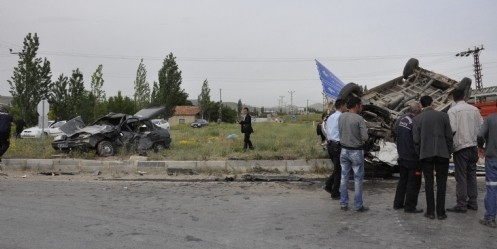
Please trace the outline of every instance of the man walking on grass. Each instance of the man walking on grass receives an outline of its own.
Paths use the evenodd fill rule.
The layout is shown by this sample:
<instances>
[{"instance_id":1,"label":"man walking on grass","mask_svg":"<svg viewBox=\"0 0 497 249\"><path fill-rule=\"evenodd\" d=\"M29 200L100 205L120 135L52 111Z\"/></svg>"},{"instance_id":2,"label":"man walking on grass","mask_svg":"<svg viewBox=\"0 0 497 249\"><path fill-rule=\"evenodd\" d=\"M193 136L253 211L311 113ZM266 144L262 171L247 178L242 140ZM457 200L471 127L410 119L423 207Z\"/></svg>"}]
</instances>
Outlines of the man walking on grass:
<instances>
[{"instance_id":1,"label":"man walking on grass","mask_svg":"<svg viewBox=\"0 0 497 249\"><path fill-rule=\"evenodd\" d=\"M361 99L357 97L352 97L347 103L348 112L342 113L339 119L339 133L341 148L340 162L342 169L340 189L340 202L341 210L347 211L349 198L348 193L348 185L349 175L353 170L354 178L354 188L355 192L354 197L354 209L358 212L364 212L370 209L363 205L362 192L362 188L364 173L364 152L363 148L364 144L368 139L367 129L365 121L359 114L362 109Z\"/></svg>"}]
</instances>

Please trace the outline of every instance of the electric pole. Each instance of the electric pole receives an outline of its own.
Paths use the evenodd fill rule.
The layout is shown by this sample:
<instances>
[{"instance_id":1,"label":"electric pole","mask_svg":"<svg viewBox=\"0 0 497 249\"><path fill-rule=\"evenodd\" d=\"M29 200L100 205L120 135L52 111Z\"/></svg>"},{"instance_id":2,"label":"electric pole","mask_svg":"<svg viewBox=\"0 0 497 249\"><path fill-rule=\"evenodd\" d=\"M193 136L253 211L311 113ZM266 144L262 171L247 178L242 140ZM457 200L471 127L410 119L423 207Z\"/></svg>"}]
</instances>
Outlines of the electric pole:
<instances>
[{"instance_id":1,"label":"electric pole","mask_svg":"<svg viewBox=\"0 0 497 249\"><path fill-rule=\"evenodd\" d=\"M219 89L220 93L220 101L219 110L219 114L218 123L221 123L222 119L222 100L221 96L222 90L221 88Z\"/></svg>"},{"instance_id":2,"label":"electric pole","mask_svg":"<svg viewBox=\"0 0 497 249\"><path fill-rule=\"evenodd\" d=\"M484 50L483 45L480 46L482 47L476 47L475 45L474 49L469 49L466 51L461 52L456 54L455 56L460 57L458 56L463 57L463 56L468 57L469 55L473 55L474 59L474 71L475 83L476 89L480 89L483 88L481 70L481 65L479 61L479 55L482 50Z\"/></svg>"},{"instance_id":3,"label":"electric pole","mask_svg":"<svg viewBox=\"0 0 497 249\"><path fill-rule=\"evenodd\" d=\"M278 96L280 97L279 102L279 110L281 114L283 112L282 109L283 100L284 96Z\"/></svg>"},{"instance_id":4,"label":"electric pole","mask_svg":"<svg viewBox=\"0 0 497 249\"><path fill-rule=\"evenodd\" d=\"M295 93L295 91L288 91L289 94L290 92L290 114L293 114L293 93Z\"/></svg>"}]
</instances>

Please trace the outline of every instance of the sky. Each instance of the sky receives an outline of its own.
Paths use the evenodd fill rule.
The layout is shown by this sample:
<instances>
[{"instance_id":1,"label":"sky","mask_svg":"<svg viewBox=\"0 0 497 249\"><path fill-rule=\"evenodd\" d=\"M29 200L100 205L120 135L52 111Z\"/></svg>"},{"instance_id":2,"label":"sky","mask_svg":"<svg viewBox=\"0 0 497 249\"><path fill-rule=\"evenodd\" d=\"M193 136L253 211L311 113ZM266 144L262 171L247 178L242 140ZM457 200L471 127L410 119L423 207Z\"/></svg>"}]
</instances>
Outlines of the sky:
<instances>
[{"instance_id":1,"label":"sky","mask_svg":"<svg viewBox=\"0 0 497 249\"><path fill-rule=\"evenodd\" d=\"M18 55L10 54L9 49L21 52L23 40L28 33L37 33L40 41L38 57L47 58L51 63L53 82L62 74L69 76L77 67L83 72L86 89L90 89L91 76L99 65L103 65L104 89L108 97L117 95L118 90L132 99L137 68L142 58L147 70L147 80L152 86L167 55L172 52L183 76L182 87L189 95L189 99L197 99L205 79L209 83L211 101L236 102L240 99L244 104L266 108L292 104L300 107L323 102L322 88L315 62L316 58L345 83L353 82L371 88L401 75L405 64L411 58L418 58L421 67L442 74L459 81L464 77L472 78L474 84L473 57L455 57L456 53L484 45L480 55L483 87L497 86L497 0L424 0L412 1L390 0L363 1L315 0L98 0L0 0L0 95L10 96L8 80L13 76L13 68L17 66Z\"/></svg>"}]
</instances>

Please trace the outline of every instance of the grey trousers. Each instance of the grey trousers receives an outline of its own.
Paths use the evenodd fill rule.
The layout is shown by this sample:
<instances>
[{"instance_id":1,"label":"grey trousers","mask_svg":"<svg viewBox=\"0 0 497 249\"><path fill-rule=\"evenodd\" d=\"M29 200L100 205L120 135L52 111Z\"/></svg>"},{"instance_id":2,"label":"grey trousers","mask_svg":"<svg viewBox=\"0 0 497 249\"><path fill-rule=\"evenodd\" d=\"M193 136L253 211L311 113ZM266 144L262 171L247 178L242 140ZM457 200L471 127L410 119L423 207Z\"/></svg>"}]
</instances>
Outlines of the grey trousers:
<instances>
[{"instance_id":1,"label":"grey trousers","mask_svg":"<svg viewBox=\"0 0 497 249\"><path fill-rule=\"evenodd\" d=\"M474 208L477 208L477 195L478 195L476 175L476 163L478 160L478 155L477 146L462 149L456 152L454 152L453 156L455 167L456 188L456 192L457 202L456 207L459 207L463 209L467 209L468 205Z\"/></svg>"}]
</instances>

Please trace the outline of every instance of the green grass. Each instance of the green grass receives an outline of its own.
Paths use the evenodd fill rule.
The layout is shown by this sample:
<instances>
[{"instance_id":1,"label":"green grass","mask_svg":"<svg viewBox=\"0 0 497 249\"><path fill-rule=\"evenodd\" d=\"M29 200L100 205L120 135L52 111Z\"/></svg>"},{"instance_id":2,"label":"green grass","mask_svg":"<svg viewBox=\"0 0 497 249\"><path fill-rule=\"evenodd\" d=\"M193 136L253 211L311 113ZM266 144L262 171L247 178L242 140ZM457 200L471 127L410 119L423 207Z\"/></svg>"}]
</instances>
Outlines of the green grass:
<instances>
[{"instance_id":1,"label":"green grass","mask_svg":"<svg viewBox=\"0 0 497 249\"><path fill-rule=\"evenodd\" d=\"M238 124L213 124L203 128L192 128L186 125L173 126L170 131L172 140L171 148L156 153L151 151L148 152L149 160L273 160L281 160L327 158L327 153L322 150L312 122L299 120L282 123L253 123L254 132L251 137L255 150L243 152L243 135ZM62 153L52 149L50 144L53 138L49 137L37 139L11 139L11 146L3 158L53 158ZM64 155L70 158L96 159L95 151L86 153L80 152L74 152ZM126 159L132 154L120 150L115 157ZM238 137L233 139L226 138L232 133Z\"/></svg>"}]
</instances>

